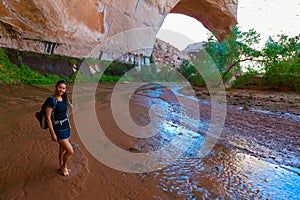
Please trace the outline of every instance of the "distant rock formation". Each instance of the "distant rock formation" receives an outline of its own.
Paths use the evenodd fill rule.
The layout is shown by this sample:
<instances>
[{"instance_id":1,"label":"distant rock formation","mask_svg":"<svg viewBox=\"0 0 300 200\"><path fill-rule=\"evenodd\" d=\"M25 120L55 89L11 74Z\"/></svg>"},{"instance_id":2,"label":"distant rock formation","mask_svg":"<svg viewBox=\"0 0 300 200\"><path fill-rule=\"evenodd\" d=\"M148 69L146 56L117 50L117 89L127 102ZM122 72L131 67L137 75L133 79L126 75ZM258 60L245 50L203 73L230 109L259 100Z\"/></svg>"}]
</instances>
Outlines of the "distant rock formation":
<instances>
[{"instance_id":1,"label":"distant rock formation","mask_svg":"<svg viewBox=\"0 0 300 200\"><path fill-rule=\"evenodd\" d=\"M100 44L107 48L113 43L105 43L108 38L115 37L117 38L113 41L116 46L111 47L113 51L118 47L125 53L138 46L132 45L138 43L153 49L156 35L159 29L168 13L181 13L192 17L203 23L211 32L215 33L218 39L221 40L230 32L232 26L237 24L236 18L237 8L237 0L145 0L141 1L105 0L92 0L84 1L74 0L70 1L36 0L1 0L0 5L0 46L4 47L31 51L48 54L56 54L83 58L96 46ZM139 32L142 28L146 29L147 34L145 38L144 32ZM142 43L147 39L147 43Z\"/></svg>"},{"instance_id":2,"label":"distant rock formation","mask_svg":"<svg viewBox=\"0 0 300 200\"><path fill-rule=\"evenodd\" d=\"M194 43L190 44L184 49L181 51L182 55L184 55L186 57L193 58L199 51L199 50L204 48L204 43L202 42L197 42L199 43Z\"/></svg>"},{"instance_id":3,"label":"distant rock formation","mask_svg":"<svg viewBox=\"0 0 300 200\"><path fill-rule=\"evenodd\" d=\"M188 57L183 56L179 49L166 42L165 42L162 40L157 38L154 46L152 55L155 63L157 65L169 65L176 68L180 67L181 64L183 59Z\"/></svg>"}]
</instances>

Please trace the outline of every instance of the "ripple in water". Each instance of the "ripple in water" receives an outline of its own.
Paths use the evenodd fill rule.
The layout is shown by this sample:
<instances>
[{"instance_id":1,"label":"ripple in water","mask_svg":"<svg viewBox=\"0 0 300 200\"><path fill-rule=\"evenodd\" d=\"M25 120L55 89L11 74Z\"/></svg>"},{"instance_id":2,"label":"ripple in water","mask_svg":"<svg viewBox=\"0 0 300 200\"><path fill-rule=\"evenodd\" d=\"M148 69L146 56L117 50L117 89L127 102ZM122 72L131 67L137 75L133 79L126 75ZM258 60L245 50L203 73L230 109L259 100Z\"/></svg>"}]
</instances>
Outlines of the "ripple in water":
<instances>
[{"instance_id":1,"label":"ripple in water","mask_svg":"<svg viewBox=\"0 0 300 200\"><path fill-rule=\"evenodd\" d=\"M179 133L187 137L191 137L194 139L192 144L181 158L177 160L171 165L161 170L152 173L154 179L158 180L160 183L158 187L178 199L299 199L300 189L300 182L299 169L275 165L265 160L243 153L236 149L232 149L221 144L216 144L210 154L202 158L197 157L199 150L203 144L205 137L197 130L201 129L203 130L208 127L210 121L203 121L200 125L195 123L195 119L189 118L189 127L182 126L175 122L178 117L178 106L175 102L171 104L158 97L162 91L148 90L146 98L150 105L152 103L160 104L169 110L165 123L161 124L161 131L160 136L155 139L153 138L143 141L138 145L145 146L152 143L152 150L158 149L161 146L171 141L174 136ZM175 93L179 89L174 89ZM179 108L182 109L190 109L188 108Z\"/></svg>"}]
</instances>

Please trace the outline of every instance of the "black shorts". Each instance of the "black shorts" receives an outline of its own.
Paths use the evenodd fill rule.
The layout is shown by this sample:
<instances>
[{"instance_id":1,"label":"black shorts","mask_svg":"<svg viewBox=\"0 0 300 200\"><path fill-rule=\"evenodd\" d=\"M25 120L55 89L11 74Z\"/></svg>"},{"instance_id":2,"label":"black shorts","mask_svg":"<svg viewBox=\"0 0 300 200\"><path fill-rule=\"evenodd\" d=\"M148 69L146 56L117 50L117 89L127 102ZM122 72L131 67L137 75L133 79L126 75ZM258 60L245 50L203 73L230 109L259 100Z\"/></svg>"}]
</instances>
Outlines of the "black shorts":
<instances>
[{"instance_id":1,"label":"black shorts","mask_svg":"<svg viewBox=\"0 0 300 200\"><path fill-rule=\"evenodd\" d=\"M64 139L66 139L70 137L70 127L69 122L68 120L64 122L60 124L60 123L53 125L54 131L57 137L57 139L58 141Z\"/></svg>"}]
</instances>

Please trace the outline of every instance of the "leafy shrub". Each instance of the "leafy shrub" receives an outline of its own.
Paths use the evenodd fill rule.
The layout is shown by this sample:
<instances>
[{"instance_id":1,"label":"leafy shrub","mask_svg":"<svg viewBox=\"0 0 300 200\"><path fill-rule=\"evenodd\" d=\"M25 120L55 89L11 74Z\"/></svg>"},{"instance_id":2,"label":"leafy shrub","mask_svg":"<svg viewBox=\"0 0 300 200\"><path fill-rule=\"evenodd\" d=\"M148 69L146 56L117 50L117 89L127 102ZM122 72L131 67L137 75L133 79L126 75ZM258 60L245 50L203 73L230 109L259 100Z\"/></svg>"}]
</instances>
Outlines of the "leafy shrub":
<instances>
[{"instance_id":1,"label":"leafy shrub","mask_svg":"<svg viewBox=\"0 0 300 200\"><path fill-rule=\"evenodd\" d=\"M102 75L101 79L100 77L100 82L118 82L120 78L121 77L115 76Z\"/></svg>"},{"instance_id":2,"label":"leafy shrub","mask_svg":"<svg viewBox=\"0 0 300 200\"><path fill-rule=\"evenodd\" d=\"M106 75L115 76L119 76L119 77L123 76L126 72L135 67L133 66L135 65L124 63L114 60L114 61L110 63L108 67L106 69L104 73Z\"/></svg>"},{"instance_id":3,"label":"leafy shrub","mask_svg":"<svg viewBox=\"0 0 300 200\"><path fill-rule=\"evenodd\" d=\"M78 62L76 59L72 58L70 59L68 60L70 61L68 61L70 65L71 66L76 65Z\"/></svg>"},{"instance_id":4,"label":"leafy shrub","mask_svg":"<svg viewBox=\"0 0 300 200\"><path fill-rule=\"evenodd\" d=\"M253 73L247 72L247 73L241 76L232 82L232 87L235 88L246 88L261 85L261 79L260 79L258 74L257 73Z\"/></svg>"},{"instance_id":5,"label":"leafy shrub","mask_svg":"<svg viewBox=\"0 0 300 200\"><path fill-rule=\"evenodd\" d=\"M189 60L183 60L182 64L181 64L180 68L177 69L178 72L185 77L185 79L189 81L191 83L189 84L201 86L205 85L205 82L203 78L200 73L199 73L195 67L195 66L192 65Z\"/></svg>"},{"instance_id":6,"label":"leafy shrub","mask_svg":"<svg viewBox=\"0 0 300 200\"><path fill-rule=\"evenodd\" d=\"M10 62L8 57L4 50L0 49L0 82L10 84L16 83L35 84L51 84L56 83L58 80L63 79L67 79L65 80L70 81L73 79L59 77L58 75L48 74L44 76L38 72L27 66L21 63L19 67L15 65Z\"/></svg>"},{"instance_id":7,"label":"leafy shrub","mask_svg":"<svg viewBox=\"0 0 300 200\"><path fill-rule=\"evenodd\" d=\"M298 53L300 49L300 42L299 44L300 35L293 37L289 38L288 36L284 35L280 35L278 40L276 41L270 37L266 43L264 49L262 50L265 61L263 64L265 70L265 74L262 80L264 85L275 88L288 88L291 90L297 90L298 86L300 83L300 60L298 56Z\"/></svg>"}]
</instances>

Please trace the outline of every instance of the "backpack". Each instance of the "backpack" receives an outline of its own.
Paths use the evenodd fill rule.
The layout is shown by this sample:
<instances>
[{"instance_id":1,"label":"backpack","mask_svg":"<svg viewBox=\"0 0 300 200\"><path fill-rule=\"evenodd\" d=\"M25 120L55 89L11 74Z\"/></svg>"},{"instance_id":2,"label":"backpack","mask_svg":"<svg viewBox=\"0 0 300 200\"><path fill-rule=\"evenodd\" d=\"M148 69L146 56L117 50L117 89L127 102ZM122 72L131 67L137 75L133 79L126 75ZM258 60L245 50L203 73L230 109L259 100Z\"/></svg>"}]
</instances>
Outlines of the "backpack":
<instances>
[{"instance_id":1,"label":"backpack","mask_svg":"<svg viewBox=\"0 0 300 200\"><path fill-rule=\"evenodd\" d=\"M39 122L41 128L43 129L47 129L48 127L48 125L46 121L46 102L48 100L45 100L45 102L42 104L41 109L40 111L35 113L35 116ZM54 116L54 110L56 106L57 102L57 99L55 97L52 96L48 98L52 98L55 99L55 103L53 108L51 117L53 118Z\"/></svg>"}]
</instances>

